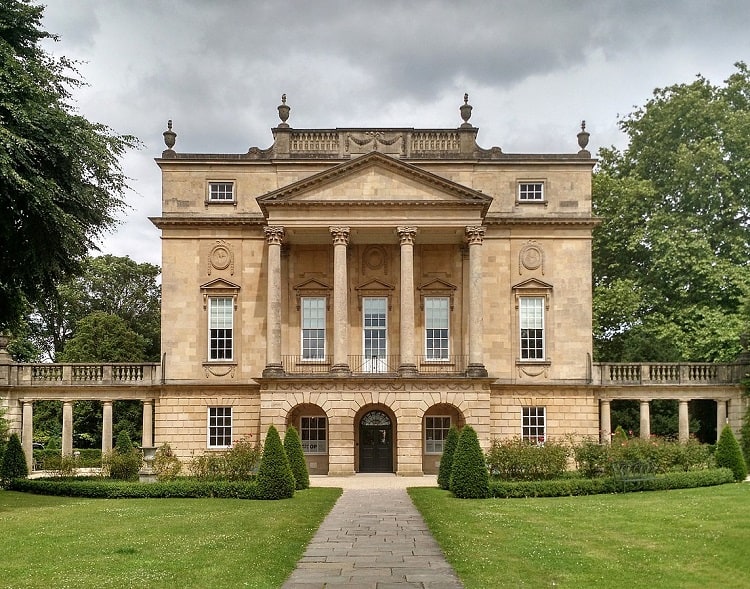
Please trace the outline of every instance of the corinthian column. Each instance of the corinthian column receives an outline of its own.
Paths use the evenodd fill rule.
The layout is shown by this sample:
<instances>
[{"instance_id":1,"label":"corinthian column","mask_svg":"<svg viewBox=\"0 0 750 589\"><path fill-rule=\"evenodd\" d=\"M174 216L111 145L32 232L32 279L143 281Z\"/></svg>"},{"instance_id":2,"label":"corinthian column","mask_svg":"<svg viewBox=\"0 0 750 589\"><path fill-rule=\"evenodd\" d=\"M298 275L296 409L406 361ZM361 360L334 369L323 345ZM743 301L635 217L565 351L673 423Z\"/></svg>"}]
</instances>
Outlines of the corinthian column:
<instances>
[{"instance_id":1,"label":"corinthian column","mask_svg":"<svg viewBox=\"0 0 750 589\"><path fill-rule=\"evenodd\" d=\"M333 365L330 371L344 375L350 373L348 362L348 289L347 266L347 251L350 229L344 226L329 227L333 239L334 251L334 286L333 293L334 311L333 334Z\"/></svg>"},{"instance_id":2,"label":"corinthian column","mask_svg":"<svg viewBox=\"0 0 750 589\"><path fill-rule=\"evenodd\" d=\"M284 228L280 226L270 226L264 228L268 249L267 312L267 331L266 366L263 372L263 376L278 376L283 374L283 367L281 361L281 246L284 235Z\"/></svg>"},{"instance_id":3,"label":"corinthian column","mask_svg":"<svg viewBox=\"0 0 750 589\"><path fill-rule=\"evenodd\" d=\"M415 320L414 313L414 288L413 249L414 241L417 231L416 227L398 227L397 231L400 241L400 286L401 290L400 305L400 361L399 372L402 376L417 375L414 353Z\"/></svg>"},{"instance_id":4,"label":"corinthian column","mask_svg":"<svg viewBox=\"0 0 750 589\"><path fill-rule=\"evenodd\" d=\"M486 377L488 374L483 362L483 300L482 277L482 263L481 248L486 227L478 226L470 226L466 228L469 251L469 364L467 374L474 377Z\"/></svg>"}]
</instances>

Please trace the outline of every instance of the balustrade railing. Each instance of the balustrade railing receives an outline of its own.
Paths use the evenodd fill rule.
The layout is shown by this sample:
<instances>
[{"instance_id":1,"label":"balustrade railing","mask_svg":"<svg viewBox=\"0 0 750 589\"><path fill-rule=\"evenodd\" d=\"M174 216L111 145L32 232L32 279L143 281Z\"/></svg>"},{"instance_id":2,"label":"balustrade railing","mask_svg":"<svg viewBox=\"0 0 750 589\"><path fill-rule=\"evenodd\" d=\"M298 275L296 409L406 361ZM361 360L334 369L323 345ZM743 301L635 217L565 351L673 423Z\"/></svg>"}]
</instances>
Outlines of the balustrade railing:
<instances>
[{"instance_id":1,"label":"balustrade railing","mask_svg":"<svg viewBox=\"0 0 750 589\"><path fill-rule=\"evenodd\" d=\"M11 383L19 385L45 386L74 385L130 385L137 384L150 385L159 383L159 364L153 363L109 363L61 364L40 363L11 365Z\"/></svg>"},{"instance_id":2,"label":"balustrade railing","mask_svg":"<svg viewBox=\"0 0 750 589\"><path fill-rule=\"evenodd\" d=\"M733 364L694 363L599 363L594 365L593 375L595 384L610 385L638 385L647 384L651 385L686 384L718 384L738 382L741 377L742 366Z\"/></svg>"}]
</instances>

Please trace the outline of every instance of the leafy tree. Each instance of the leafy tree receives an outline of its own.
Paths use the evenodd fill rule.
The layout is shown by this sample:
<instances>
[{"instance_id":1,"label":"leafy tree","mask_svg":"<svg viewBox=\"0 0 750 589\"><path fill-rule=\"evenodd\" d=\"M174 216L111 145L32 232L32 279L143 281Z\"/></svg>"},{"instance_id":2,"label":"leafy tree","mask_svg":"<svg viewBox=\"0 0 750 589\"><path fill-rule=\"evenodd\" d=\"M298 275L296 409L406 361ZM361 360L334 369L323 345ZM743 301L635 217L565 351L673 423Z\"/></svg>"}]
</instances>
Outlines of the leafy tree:
<instances>
[{"instance_id":1,"label":"leafy tree","mask_svg":"<svg viewBox=\"0 0 750 589\"><path fill-rule=\"evenodd\" d=\"M54 58L41 47L43 41L56 38L40 26L44 7L21 0L8 0L0 4L0 171L0 279L0 329L12 326L22 315L26 301L34 302L53 292L57 283L79 271L83 260L99 235L115 224L115 215L125 207L122 196L127 184L118 161L125 151L137 143L133 137L114 134L107 126L90 122L76 113L71 103L71 90L83 84L69 60Z\"/></svg>"},{"instance_id":2,"label":"leafy tree","mask_svg":"<svg viewBox=\"0 0 750 589\"><path fill-rule=\"evenodd\" d=\"M598 359L613 361L731 361L739 354L739 333L743 330L742 303L750 292L750 275L746 269L750 250L750 73L744 63L737 63L735 72L719 87L700 76L691 84L680 84L656 90L649 101L619 123L630 141L626 150L602 149L600 164L593 183L594 213L604 221L594 232L594 317L595 353Z\"/></svg>"},{"instance_id":3,"label":"leafy tree","mask_svg":"<svg viewBox=\"0 0 750 589\"><path fill-rule=\"evenodd\" d=\"M28 476L28 467L19 436L15 433L10 436L6 446L0 469L0 480L5 486L14 479Z\"/></svg>"},{"instance_id":4,"label":"leafy tree","mask_svg":"<svg viewBox=\"0 0 750 589\"><path fill-rule=\"evenodd\" d=\"M453 462L453 458L458 441L459 434L456 426L451 426L448 432L445 442L438 473L437 482L440 488L447 490L450 488L450 480Z\"/></svg>"},{"instance_id":5,"label":"leafy tree","mask_svg":"<svg viewBox=\"0 0 750 589\"><path fill-rule=\"evenodd\" d=\"M310 484L309 475L304 456L302 445L296 429L291 425L287 430L284 439L284 449L288 458L295 481L295 489L300 490L309 488Z\"/></svg>"},{"instance_id":6,"label":"leafy tree","mask_svg":"<svg viewBox=\"0 0 750 589\"><path fill-rule=\"evenodd\" d=\"M27 320L27 336L36 348L42 349L47 358L60 361L67 342L75 335L77 322L96 312L116 316L123 320L127 327L142 338L139 343L142 348L139 358L131 361L160 361L160 287L157 281L160 271L160 267L146 263L138 263L127 257L104 255L96 257L89 257L84 260L82 274L60 283L52 293L39 300Z\"/></svg>"},{"instance_id":7,"label":"leafy tree","mask_svg":"<svg viewBox=\"0 0 750 589\"><path fill-rule=\"evenodd\" d=\"M450 489L454 496L461 498L485 498L489 496L489 474L481 448L475 431L471 426L465 425L462 429L458 439L458 443L454 455L450 483Z\"/></svg>"},{"instance_id":8,"label":"leafy tree","mask_svg":"<svg viewBox=\"0 0 750 589\"><path fill-rule=\"evenodd\" d=\"M63 362L138 362L143 361L145 339L129 328L124 320L115 315L108 314L102 311L96 311L81 319L76 325L75 335L67 342L64 350L59 356L59 360Z\"/></svg>"},{"instance_id":9,"label":"leafy tree","mask_svg":"<svg viewBox=\"0 0 750 589\"><path fill-rule=\"evenodd\" d=\"M735 481L744 481L748 474L747 466L744 459L739 445L730 426L725 424L720 435L714 455L717 466L731 469L734 475Z\"/></svg>"},{"instance_id":10,"label":"leafy tree","mask_svg":"<svg viewBox=\"0 0 750 589\"><path fill-rule=\"evenodd\" d=\"M277 499L290 498L294 495L295 487L295 480L277 429L272 424L269 428L264 444L262 457L257 476L259 499Z\"/></svg>"}]
</instances>

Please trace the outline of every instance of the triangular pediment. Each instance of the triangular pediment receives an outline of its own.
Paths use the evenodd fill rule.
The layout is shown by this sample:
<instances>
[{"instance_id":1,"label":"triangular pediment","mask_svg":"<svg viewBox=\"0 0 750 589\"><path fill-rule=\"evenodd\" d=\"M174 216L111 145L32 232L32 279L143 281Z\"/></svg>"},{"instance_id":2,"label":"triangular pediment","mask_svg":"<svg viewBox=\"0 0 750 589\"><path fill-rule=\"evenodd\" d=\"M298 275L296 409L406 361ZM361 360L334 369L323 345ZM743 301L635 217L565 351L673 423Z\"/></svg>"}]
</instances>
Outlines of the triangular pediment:
<instances>
[{"instance_id":1,"label":"triangular pediment","mask_svg":"<svg viewBox=\"0 0 750 589\"><path fill-rule=\"evenodd\" d=\"M529 279L517 284L512 287L515 290L521 289L522 290L551 290L553 287L549 284L534 278Z\"/></svg>"},{"instance_id":2,"label":"triangular pediment","mask_svg":"<svg viewBox=\"0 0 750 589\"><path fill-rule=\"evenodd\" d=\"M346 162L256 198L264 214L268 215L268 209L279 206L304 208L317 204L349 206L353 204L390 204L402 206L407 203L417 205L433 205L462 206L481 209L483 216L493 199L482 193L392 157L376 152L368 154Z\"/></svg>"},{"instance_id":3,"label":"triangular pediment","mask_svg":"<svg viewBox=\"0 0 750 589\"><path fill-rule=\"evenodd\" d=\"M373 279L361 285L356 287L356 291L392 291L395 287L378 279Z\"/></svg>"},{"instance_id":4,"label":"triangular pediment","mask_svg":"<svg viewBox=\"0 0 750 589\"><path fill-rule=\"evenodd\" d=\"M331 286L327 284L314 278L312 278L305 281L294 286L295 290L305 291L322 290L330 290Z\"/></svg>"},{"instance_id":5,"label":"triangular pediment","mask_svg":"<svg viewBox=\"0 0 750 589\"><path fill-rule=\"evenodd\" d=\"M435 277L435 279L426 283L422 284L419 288L419 290L428 292L445 291L455 291L457 287L456 286L441 279Z\"/></svg>"},{"instance_id":6,"label":"triangular pediment","mask_svg":"<svg viewBox=\"0 0 750 589\"><path fill-rule=\"evenodd\" d=\"M225 280L221 278L217 278L204 284L200 286L201 290L209 290L213 291L218 290L239 290L240 286L229 281Z\"/></svg>"}]
</instances>

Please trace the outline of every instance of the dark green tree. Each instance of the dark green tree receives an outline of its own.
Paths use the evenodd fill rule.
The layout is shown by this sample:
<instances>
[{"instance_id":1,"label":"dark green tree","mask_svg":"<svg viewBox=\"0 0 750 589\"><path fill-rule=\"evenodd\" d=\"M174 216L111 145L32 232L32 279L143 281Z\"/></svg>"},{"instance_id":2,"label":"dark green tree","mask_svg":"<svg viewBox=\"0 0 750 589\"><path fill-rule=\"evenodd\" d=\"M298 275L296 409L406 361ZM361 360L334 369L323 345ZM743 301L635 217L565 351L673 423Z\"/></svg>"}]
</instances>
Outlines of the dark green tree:
<instances>
[{"instance_id":1,"label":"dark green tree","mask_svg":"<svg viewBox=\"0 0 750 589\"><path fill-rule=\"evenodd\" d=\"M290 498L294 495L295 487L295 480L286 454L277 430L272 424L266 436L261 461L256 479L259 493L259 498L272 500L277 499Z\"/></svg>"},{"instance_id":2,"label":"dark green tree","mask_svg":"<svg viewBox=\"0 0 750 589\"><path fill-rule=\"evenodd\" d=\"M458 443L459 434L456 426L451 426L446 437L440 463L437 480L439 487L445 490L450 490L450 479L452 470L454 454Z\"/></svg>"},{"instance_id":3,"label":"dark green tree","mask_svg":"<svg viewBox=\"0 0 750 589\"><path fill-rule=\"evenodd\" d=\"M126 187L126 179L121 170L120 158L126 150L136 144L135 138L115 134L106 126L90 122L76 112L71 102L71 90L83 84L70 61L64 58L56 59L43 49L42 43L56 38L41 27L44 6L21 0L7 0L0 4L0 165L0 274L0 330L15 325L22 315L27 301L33 303L54 292L56 284L80 271L82 262L90 249L95 248L95 239L115 224L115 215L125 207L122 196Z\"/></svg>"},{"instance_id":4,"label":"dark green tree","mask_svg":"<svg viewBox=\"0 0 750 589\"><path fill-rule=\"evenodd\" d=\"M489 475L484 456L475 431L471 426L465 425L461 431L453 458L453 462L450 483L450 490L457 498L486 498L489 494Z\"/></svg>"},{"instance_id":5,"label":"dark green tree","mask_svg":"<svg viewBox=\"0 0 750 589\"><path fill-rule=\"evenodd\" d=\"M740 307L750 291L747 261L750 257L750 84L750 74L745 63L737 63L735 72L721 85L714 85L701 76L689 84L680 84L656 90L649 102L619 122L630 143L624 151L605 149L600 152L600 164L593 183L594 213L604 221L593 233L595 358L607 361L733 361L739 352L739 335L744 326Z\"/></svg>"},{"instance_id":6,"label":"dark green tree","mask_svg":"<svg viewBox=\"0 0 750 589\"><path fill-rule=\"evenodd\" d=\"M726 424L721 432L714 455L715 460L718 467L728 468L732 470L736 481L744 481L748 473L747 466L736 438L730 426Z\"/></svg>"},{"instance_id":7,"label":"dark green tree","mask_svg":"<svg viewBox=\"0 0 750 589\"><path fill-rule=\"evenodd\" d=\"M310 484L309 475L299 434L294 426L289 426L286 432L283 445L295 480L295 490L301 490L309 488Z\"/></svg>"},{"instance_id":8,"label":"dark green tree","mask_svg":"<svg viewBox=\"0 0 750 589\"><path fill-rule=\"evenodd\" d=\"M2 463L0 469L0 480L4 486L14 479L28 476L28 467L22 447L21 442L17 434L12 433L8 441L2 459Z\"/></svg>"},{"instance_id":9,"label":"dark green tree","mask_svg":"<svg viewBox=\"0 0 750 589\"><path fill-rule=\"evenodd\" d=\"M59 361L64 362L138 362L143 361L145 339L129 328L124 320L115 315L108 314L102 311L96 311L81 319L76 325L75 334L67 343L64 350L59 356Z\"/></svg>"}]
</instances>

